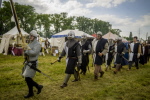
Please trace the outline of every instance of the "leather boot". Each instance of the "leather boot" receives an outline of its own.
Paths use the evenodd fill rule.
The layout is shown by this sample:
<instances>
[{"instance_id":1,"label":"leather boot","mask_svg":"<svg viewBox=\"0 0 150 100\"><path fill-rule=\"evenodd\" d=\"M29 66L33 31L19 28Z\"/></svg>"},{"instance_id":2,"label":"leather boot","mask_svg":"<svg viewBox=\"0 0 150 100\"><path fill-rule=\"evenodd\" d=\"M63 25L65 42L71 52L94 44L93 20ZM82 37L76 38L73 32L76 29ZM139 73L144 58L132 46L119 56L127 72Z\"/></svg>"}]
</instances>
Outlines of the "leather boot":
<instances>
[{"instance_id":1,"label":"leather boot","mask_svg":"<svg viewBox=\"0 0 150 100\"><path fill-rule=\"evenodd\" d=\"M59 87L63 88L68 86L66 85L68 84L64 83Z\"/></svg>"},{"instance_id":2,"label":"leather boot","mask_svg":"<svg viewBox=\"0 0 150 100\"><path fill-rule=\"evenodd\" d=\"M74 80L71 81L74 82L78 81L78 79L74 79Z\"/></svg>"},{"instance_id":3,"label":"leather boot","mask_svg":"<svg viewBox=\"0 0 150 100\"><path fill-rule=\"evenodd\" d=\"M37 89L38 89L37 94L40 94L43 87L42 85L39 85Z\"/></svg>"},{"instance_id":4,"label":"leather boot","mask_svg":"<svg viewBox=\"0 0 150 100\"><path fill-rule=\"evenodd\" d=\"M25 77L25 80L27 84L29 90L27 95L25 96L24 97L24 98L28 98L33 96L34 95L33 90L33 88L32 79L28 77Z\"/></svg>"},{"instance_id":5,"label":"leather boot","mask_svg":"<svg viewBox=\"0 0 150 100\"><path fill-rule=\"evenodd\" d=\"M33 93L29 93L25 96L23 97L25 98L29 98L35 95Z\"/></svg>"},{"instance_id":6,"label":"leather boot","mask_svg":"<svg viewBox=\"0 0 150 100\"><path fill-rule=\"evenodd\" d=\"M98 76L94 75L94 79L97 80L98 80Z\"/></svg>"},{"instance_id":7,"label":"leather boot","mask_svg":"<svg viewBox=\"0 0 150 100\"><path fill-rule=\"evenodd\" d=\"M117 71L114 71L114 74L117 74Z\"/></svg>"},{"instance_id":8,"label":"leather boot","mask_svg":"<svg viewBox=\"0 0 150 100\"><path fill-rule=\"evenodd\" d=\"M103 71L101 72L100 73L100 77L102 77L104 73Z\"/></svg>"}]
</instances>

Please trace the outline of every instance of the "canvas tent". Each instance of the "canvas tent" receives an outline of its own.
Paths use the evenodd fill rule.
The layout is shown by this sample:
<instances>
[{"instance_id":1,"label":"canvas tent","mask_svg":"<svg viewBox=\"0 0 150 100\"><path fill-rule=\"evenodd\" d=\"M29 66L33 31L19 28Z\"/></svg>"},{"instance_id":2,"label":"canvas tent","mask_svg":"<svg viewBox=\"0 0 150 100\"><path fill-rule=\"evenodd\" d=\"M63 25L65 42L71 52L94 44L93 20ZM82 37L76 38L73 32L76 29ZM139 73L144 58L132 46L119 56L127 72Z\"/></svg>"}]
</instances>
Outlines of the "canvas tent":
<instances>
[{"instance_id":1,"label":"canvas tent","mask_svg":"<svg viewBox=\"0 0 150 100\"><path fill-rule=\"evenodd\" d=\"M0 53L3 53L4 50L4 54L7 55L8 51L9 45L13 43L18 44L22 44L22 41L20 37L21 37L19 34L18 29L17 31L17 27L14 27L14 28L7 32L8 33L3 34L0 46ZM22 35L25 37L29 35L27 32L26 32L21 28Z\"/></svg>"},{"instance_id":2,"label":"canvas tent","mask_svg":"<svg viewBox=\"0 0 150 100\"><path fill-rule=\"evenodd\" d=\"M63 31L53 35L52 36L50 40L51 42L51 46L55 46L59 47L59 49L60 53L63 49L63 48L65 41L65 37L67 37L67 34L71 31L73 31L75 34L76 39L77 38L81 38L81 37L83 34L84 33L86 34L88 38L94 38L94 37L86 33L82 31L76 30L66 30L64 31Z\"/></svg>"},{"instance_id":3,"label":"canvas tent","mask_svg":"<svg viewBox=\"0 0 150 100\"><path fill-rule=\"evenodd\" d=\"M108 39L113 39L114 40L120 36L117 36L117 35L110 32L106 33L108 34L103 35L103 38Z\"/></svg>"},{"instance_id":4,"label":"canvas tent","mask_svg":"<svg viewBox=\"0 0 150 100\"><path fill-rule=\"evenodd\" d=\"M96 33L94 34L91 35L96 38Z\"/></svg>"}]
</instances>

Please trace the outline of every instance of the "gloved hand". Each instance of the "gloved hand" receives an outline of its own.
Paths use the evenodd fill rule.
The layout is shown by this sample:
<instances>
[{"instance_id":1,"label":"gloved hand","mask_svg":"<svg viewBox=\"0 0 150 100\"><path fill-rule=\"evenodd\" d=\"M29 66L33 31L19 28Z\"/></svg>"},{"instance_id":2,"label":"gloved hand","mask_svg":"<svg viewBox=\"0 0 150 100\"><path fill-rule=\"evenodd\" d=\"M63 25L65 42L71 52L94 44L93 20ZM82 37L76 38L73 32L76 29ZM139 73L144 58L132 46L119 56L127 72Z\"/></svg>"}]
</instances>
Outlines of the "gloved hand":
<instances>
[{"instance_id":1,"label":"gloved hand","mask_svg":"<svg viewBox=\"0 0 150 100\"><path fill-rule=\"evenodd\" d=\"M59 57L57 58L58 62L61 62L61 58L63 57Z\"/></svg>"},{"instance_id":2,"label":"gloved hand","mask_svg":"<svg viewBox=\"0 0 150 100\"><path fill-rule=\"evenodd\" d=\"M140 53L138 53L137 56L138 59L140 57Z\"/></svg>"},{"instance_id":3,"label":"gloved hand","mask_svg":"<svg viewBox=\"0 0 150 100\"><path fill-rule=\"evenodd\" d=\"M103 55L103 54L99 52L98 54L101 58Z\"/></svg>"},{"instance_id":4,"label":"gloved hand","mask_svg":"<svg viewBox=\"0 0 150 100\"><path fill-rule=\"evenodd\" d=\"M23 49L26 50L31 50L31 49L28 45L27 43L23 43L22 46Z\"/></svg>"}]
</instances>

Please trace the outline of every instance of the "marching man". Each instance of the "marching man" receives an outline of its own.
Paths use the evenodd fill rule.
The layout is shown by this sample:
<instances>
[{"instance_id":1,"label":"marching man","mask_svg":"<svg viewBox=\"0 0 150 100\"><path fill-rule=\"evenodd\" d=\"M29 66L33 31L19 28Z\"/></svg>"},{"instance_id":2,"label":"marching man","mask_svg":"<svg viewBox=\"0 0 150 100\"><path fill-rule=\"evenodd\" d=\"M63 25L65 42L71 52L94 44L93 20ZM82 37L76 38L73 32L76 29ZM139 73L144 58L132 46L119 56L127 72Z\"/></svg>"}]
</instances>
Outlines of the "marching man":
<instances>
[{"instance_id":1,"label":"marching man","mask_svg":"<svg viewBox=\"0 0 150 100\"><path fill-rule=\"evenodd\" d=\"M58 59L59 62L63 56L64 57L66 54L66 68L65 72L66 74L63 84L59 87L63 88L66 87L69 80L71 76L71 74L75 74L74 75L75 80L72 81L74 82L79 80L78 74L79 76L79 72L75 70L76 65L77 66L81 66L81 61L82 63L81 56L81 48L79 43L74 39L75 37L75 33L72 31L71 30L68 34L68 39L65 44L62 52L59 58Z\"/></svg>"},{"instance_id":2,"label":"marching man","mask_svg":"<svg viewBox=\"0 0 150 100\"><path fill-rule=\"evenodd\" d=\"M108 69L108 67L111 71L111 63L113 59L113 55L115 50L115 45L113 39L109 39L108 42L109 48L108 46L108 51L106 55L106 67L105 71L109 70Z\"/></svg>"},{"instance_id":3,"label":"marching man","mask_svg":"<svg viewBox=\"0 0 150 100\"><path fill-rule=\"evenodd\" d=\"M129 70L130 70L133 62L135 62L135 65L136 69L139 69L138 62L139 64L139 59L141 52L141 46L139 42L136 40L138 39L136 35L134 38L133 36L133 44L132 42L129 46Z\"/></svg>"},{"instance_id":4,"label":"marching man","mask_svg":"<svg viewBox=\"0 0 150 100\"><path fill-rule=\"evenodd\" d=\"M115 69L114 74L117 74L118 71L120 71L122 63L122 62L124 59L123 60L123 55L124 55L126 51L126 47L124 43L122 41L121 37L118 37L117 40L116 55L116 60L115 61L116 67L116 71Z\"/></svg>"},{"instance_id":5,"label":"marching man","mask_svg":"<svg viewBox=\"0 0 150 100\"><path fill-rule=\"evenodd\" d=\"M33 69L37 67L38 63L38 57L41 49L41 45L40 44L37 40L38 35L36 31L34 30L33 29L30 33L30 39L31 43L28 44L30 45L24 44L23 43L23 47L25 50L25 55L27 59L26 59L24 68L23 69L23 75L25 78L25 80L27 84L29 90L27 95L25 96L24 97L24 98L28 98L33 96L34 95L33 91L33 87L34 85L37 89L37 93L38 95L41 91L43 87L43 86L38 84L34 81L33 80L32 78L35 76L36 71Z\"/></svg>"},{"instance_id":6,"label":"marching man","mask_svg":"<svg viewBox=\"0 0 150 100\"><path fill-rule=\"evenodd\" d=\"M89 54L91 51L91 46L89 42L87 40L87 36L88 35L84 34L81 36L82 40L80 41L82 56L82 63L80 67L81 69L81 74L85 75L87 70L87 67L89 63Z\"/></svg>"},{"instance_id":7,"label":"marching man","mask_svg":"<svg viewBox=\"0 0 150 100\"><path fill-rule=\"evenodd\" d=\"M101 32L97 32L96 38L97 39L93 40L92 45L93 43L93 55L95 68L94 73L94 79L97 80L98 80L98 75L100 72L100 77L102 77L104 73L102 70L101 66L103 63L103 56L106 55L107 51L108 53L108 43L106 39L102 38L102 33Z\"/></svg>"}]
</instances>

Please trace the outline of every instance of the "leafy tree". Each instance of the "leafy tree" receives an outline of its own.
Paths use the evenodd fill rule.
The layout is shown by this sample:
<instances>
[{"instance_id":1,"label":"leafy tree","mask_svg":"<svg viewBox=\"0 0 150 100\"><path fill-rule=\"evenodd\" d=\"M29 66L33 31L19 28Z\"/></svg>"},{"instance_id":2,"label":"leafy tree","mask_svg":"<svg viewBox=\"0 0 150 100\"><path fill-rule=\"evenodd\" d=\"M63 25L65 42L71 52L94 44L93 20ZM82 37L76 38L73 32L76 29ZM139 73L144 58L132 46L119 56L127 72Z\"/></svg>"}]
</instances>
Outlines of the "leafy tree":
<instances>
[{"instance_id":1,"label":"leafy tree","mask_svg":"<svg viewBox=\"0 0 150 100\"><path fill-rule=\"evenodd\" d=\"M120 34L121 30L119 29L111 29L110 32L112 32L112 33L117 35L120 36Z\"/></svg>"},{"instance_id":2,"label":"leafy tree","mask_svg":"<svg viewBox=\"0 0 150 100\"><path fill-rule=\"evenodd\" d=\"M49 37L53 34L57 33L64 30L71 29L78 29L81 31L83 31L89 34L98 33L96 32L100 31L104 34L103 35L110 31L113 33L119 35L121 31L120 29L111 29L111 30L108 28L112 25L107 22L97 19L98 18L92 19L82 16L69 16L68 18L68 14L65 12L63 12L59 14L40 14L36 13L34 8L32 6L26 5L21 5L17 3L15 3L16 12L19 20L20 21L20 25L25 31L29 32L33 29L37 30L40 35L45 37ZM11 21L12 14L9 2L8 1L4 1L3 4L3 8L0 9L0 28L1 32L0 34L2 34L8 31L15 26L15 23Z\"/></svg>"},{"instance_id":3,"label":"leafy tree","mask_svg":"<svg viewBox=\"0 0 150 100\"><path fill-rule=\"evenodd\" d=\"M10 30L14 25L12 23L11 25L11 20L12 14L10 4L9 2L4 1L3 4L3 8L0 8L0 31L1 29L0 35L1 35L6 32ZM12 24L13 26L11 26Z\"/></svg>"},{"instance_id":4,"label":"leafy tree","mask_svg":"<svg viewBox=\"0 0 150 100\"><path fill-rule=\"evenodd\" d=\"M50 33L50 25L51 27L50 19L50 15L48 14L39 14L38 16L37 14L36 22L36 26L38 30L39 28L39 32L42 32L42 27L43 29L43 33L44 31L43 36L45 37L49 37Z\"/></svg>"},{"instance_id":5,"label":"leafy tree","mask_svg":"<svg viewBox=\"0 0 150 100\"><path fill-rule=\"evenodd\" d=\"M16 13L18 17L19 23L20 21L20 25L25 31L29 32L33 29L35 28L35 23L36 19L35 21L36 15L35 10L32 6L26 5L21 5L17 3L13 4L15 5ZM0 9L1 16L0 17L3 20L0 20L0 29L2 30L2 34L3 34L8 31L15 26L15 22L11 22L11 17L13 16L12 13L10 5L10 3L6 1L4 1L3 4L3 8Z\"/></svg>"}]
</instances>

